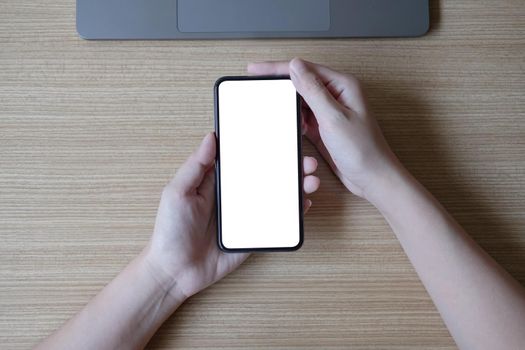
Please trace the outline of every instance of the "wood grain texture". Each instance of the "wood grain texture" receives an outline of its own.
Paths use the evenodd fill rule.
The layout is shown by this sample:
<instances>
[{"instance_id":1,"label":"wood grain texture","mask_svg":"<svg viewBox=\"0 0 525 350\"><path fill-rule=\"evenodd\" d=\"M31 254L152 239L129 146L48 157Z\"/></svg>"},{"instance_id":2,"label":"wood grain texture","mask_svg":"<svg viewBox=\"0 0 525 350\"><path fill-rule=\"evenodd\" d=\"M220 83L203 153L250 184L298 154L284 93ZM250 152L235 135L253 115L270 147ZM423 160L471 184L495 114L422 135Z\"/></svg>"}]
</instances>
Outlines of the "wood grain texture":
<instances>
[{"instance_id":1,"label":"wood grain texture","mask_svg":"<svg viewBox=\"0 0 525 350\"><path fill-rule=\"evenodd\" d=\"M213 124L212 84L220 75L243 74L247 61L282 60L300 56L358 76L367 88L372 107L396 153L421 182L428 187L474 238L516 278L525 284L525 8L522 0L480 1L432 1L432 31L425 37L411 39L99 42L82 41L75 32L75 1L1 0L0 7L0 342L2 348L28 349L72 316L142 248L150 235L161 188ZM306 219L306 244L297 254L255 254L235 273L188 301L162 328L149 345L150 349L268 349L452 349L456 348L433 305L385 221L372 206L347 193L325 166L321 164L322 189L313 196L314 206ZM316 154L309 145L304 153Z\"/></svg>"}]
</instances>

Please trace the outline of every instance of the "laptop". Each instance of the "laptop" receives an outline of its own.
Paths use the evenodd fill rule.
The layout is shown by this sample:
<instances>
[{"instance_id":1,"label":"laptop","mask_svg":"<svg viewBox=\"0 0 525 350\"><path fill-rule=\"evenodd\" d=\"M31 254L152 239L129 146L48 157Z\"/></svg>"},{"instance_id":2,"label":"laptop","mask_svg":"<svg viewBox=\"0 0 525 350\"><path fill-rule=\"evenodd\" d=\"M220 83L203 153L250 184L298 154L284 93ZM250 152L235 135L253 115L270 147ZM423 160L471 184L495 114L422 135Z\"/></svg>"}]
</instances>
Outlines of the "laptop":
<instances>
[{"instance_id":1,"label":"laptop","mask_svg":"<svg viewBox=\"0 0 525 350\"><path fill-rule=\"evenodd\" d=\"M429 28L429 0L77 0L77 31L83 39L206 39L263 38L333 38L356 37L406 37L425 35Z\"/></svg>"}]
</instances>

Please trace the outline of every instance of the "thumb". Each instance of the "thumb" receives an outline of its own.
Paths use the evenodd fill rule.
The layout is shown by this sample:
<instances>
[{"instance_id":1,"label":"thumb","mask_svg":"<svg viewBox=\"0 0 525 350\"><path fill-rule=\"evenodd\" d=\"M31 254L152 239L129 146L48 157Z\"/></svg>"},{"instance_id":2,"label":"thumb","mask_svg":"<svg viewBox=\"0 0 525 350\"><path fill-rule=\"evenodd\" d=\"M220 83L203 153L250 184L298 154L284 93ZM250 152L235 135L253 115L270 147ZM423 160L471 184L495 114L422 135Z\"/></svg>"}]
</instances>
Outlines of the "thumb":
<instances>
[{"instance_id":1,"label":"thumb","mask_svg":"<svg viewBox=\"0 0 525 350\"><path fill-rule=\"evenodd\" d=\"M214 133L208 133L204 138L199 147L186 161L181 167L174 178L174 185L176 189L185 194L193 193L201 184L208 170L214 165L216 153L216 141Z\"/></svg>"},{"instance_id":2,"label":"thumb","mask_svg":"<svg viewBox=\"0 0 525 350\"><path fill-rule=\"evenodd\" d=\"M298 92L303 98L313 112L319 123L321 123L327 119L339 116L343 113L340 105L326 87L322 80L308 65L305 61L295 58L290 63L290 76Z\"/></svg>"}]
</instances>

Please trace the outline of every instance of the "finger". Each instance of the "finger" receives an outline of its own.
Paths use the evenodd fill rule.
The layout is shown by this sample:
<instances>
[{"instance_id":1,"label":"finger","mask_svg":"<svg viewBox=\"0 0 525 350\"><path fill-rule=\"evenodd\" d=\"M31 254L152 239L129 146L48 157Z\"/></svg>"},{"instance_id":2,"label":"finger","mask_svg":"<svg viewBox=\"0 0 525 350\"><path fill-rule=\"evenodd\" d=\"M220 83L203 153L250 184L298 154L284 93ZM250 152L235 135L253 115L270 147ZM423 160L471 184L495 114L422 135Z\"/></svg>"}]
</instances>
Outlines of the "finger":
<instances>
[{"instance_id":1,"label":"finger","mask_svg":"<svg viewBox=\"0 0 525 350\"><path fill-rule=\"evenodd\" d=\"M207 172L205 175L203 180L201 184L198 188L198 193L205 197L205 198L209 199L213 198L213 197L215 193L215 180L216 182L215 173L215 168L212 166Z\"/></svg>"},{"instance_id":2,"label":"finger","mask_svg":"<svg viewBox=\"0 0 525 350\"><path fill-rule=\"evenodd\" d=\"M303 185L304 191L306 194L310 194L315 192L319 189L320 185L320 180L318 177L311 175L304 177Z\"/></svg>"},{"instance_id":3,"label":"finger","mask_svg":"<svg viewBox=\"0 0 525 350\"><path fill-rule=\"evenodd\" d=\"M186 161L181 167L173 180L174 187L179 191L184 194L195 192L197 188L201 185L205 176L208 171L214 164L216 152L216 140L213 133L209 133L204 138L199 147Z\"/></svg>"},{"instance_id":4,"label":"finger","mask_svg":"<svg viewBox=\"0 0 525 350\"><path fill-rule=\"evenodd\" d=\"M316 140L320 139L319 126L317 121L312 111L307 107L306 103L301 103L301 114L302 118L303 134L311 141L315 139Z\"/></svg>"},{"instance_id":5,"label":"finger","mask_svg":"<svg viewBox=\"0 0 525 350\"><path fill-rule=\"evenodd\" d=\"M285 62L266 62L252 63L248 64L247 69L248 73L252 75L289 75L289 62L287 61Z\"/></svg>"},{"instance_id":6,"label":"finger","mask_svg":"<svg viewBox=\"0 0 525 350\"><path fill-rule=\"evenodd\" d=\"M308 212L312 205L312 201L310 199L306 199L304 202L303 210L305 214Z\"/></svg>"},{"instance_id":7,"label":"finger","mask_svg":"<svg viewBox=\"0 0 525 350\"><path fill-rule=\"evenodd\" d=\"M332 170L337 176L341 178L342 175L332 158L326 147L322 141L319 137L317 137L314 139L309 138L309 140L316 148L321 155L326 161ZM308 138L308 133L307 136Z\"/></svg>"},{"instance_id":8,"label":"finger","mask_svg":"<svg viewBox=\"0 0 525 350\"><path fill-rule=\"evenodd\" d=\"M290 62L290 76L298 92L303 98L315 115L320 124L327 121L331 118L337 118L344 117L344 112L341 105L336 101L334 97L326 87L325 84L317 74L303 61L299 59L295 59Z\"/></svg>"},{"instance_id":9,"label":"finger","mask_svg":"<svg viewBox=\"0 0 525 350\"><path fill-rule=\"evenodd\" d=\"M337 101L341 103L346 107L360 113L366 111L366 101L363 90L358 80L352 76L337 72L325 66L313 63L305 60L300 60L321 78L327 89L334 97ZM291 75L291 70L290 68L291 62L284 62L268 62L250 63L247 67L248 73L254 75Z\"/></svg>"},{"instance_id":10,"label":"finger","mask_svg":"<svg viewBox=\"0 0 525 350\"><path fill-rule=\"evenodd\" d=\"M318 164L317 158L305 156L303 162L303 170L305 175L310 175L314 173L317 170Z\"/></svg>"},{"instance_id":11,"label":"finger","mask_svg":"<svg viewBox=\"0 0 525 350\"><path fill-rule=\"evenodd\" d=\"M325 66L306 61L302 61L314 72L318 75L325 84L327 88L332 94L338 102L342 104L346 107L359 113L365 112L367 109L366 100L364 92L358 79L351 75L341 73L333 70Z\"/></svg>"}]
</instances>

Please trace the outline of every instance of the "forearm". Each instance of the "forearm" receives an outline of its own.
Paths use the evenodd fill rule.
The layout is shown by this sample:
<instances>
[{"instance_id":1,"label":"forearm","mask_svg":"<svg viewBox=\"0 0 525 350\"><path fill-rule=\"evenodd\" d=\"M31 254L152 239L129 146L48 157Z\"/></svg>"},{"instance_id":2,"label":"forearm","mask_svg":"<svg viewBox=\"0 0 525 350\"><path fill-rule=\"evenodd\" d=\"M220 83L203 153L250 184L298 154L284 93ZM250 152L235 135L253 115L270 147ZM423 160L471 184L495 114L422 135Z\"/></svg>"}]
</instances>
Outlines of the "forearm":
<instances>
[{"instance_id":1,"label":"forearm","mask_svg":"<svg viewBox=\"0 0 525 350\"><path fill-rule=\"evenodd\" d=\"M153 274L148 265L145 252L134 259L129 265L76 315L61 328L39 345L36 349L140 349L144 347L157 329L175 310L184 301L184 297L171 287L173 284L169 281L164 281Z\"/></svg>"},{"instance_id":2,"label":"forearm","mask_svg":"<svg viewBox=\"0 0 525 350\"><path fill-rule=\"evenodd\" d=\"M392 228L422 281L441 314L452 335L460 347L466 349L516 349L525 343L525 296L523 287L516 281L473 241L428 191L423 188L406 170L399 166L391 174L389 178L384 179L369 199L382 213Z\"/></svg>"}]
</instances>

